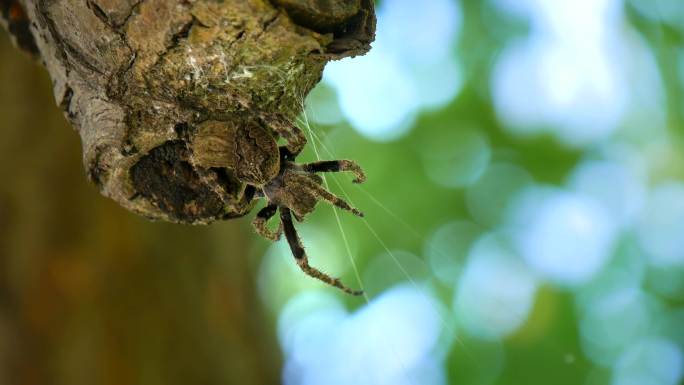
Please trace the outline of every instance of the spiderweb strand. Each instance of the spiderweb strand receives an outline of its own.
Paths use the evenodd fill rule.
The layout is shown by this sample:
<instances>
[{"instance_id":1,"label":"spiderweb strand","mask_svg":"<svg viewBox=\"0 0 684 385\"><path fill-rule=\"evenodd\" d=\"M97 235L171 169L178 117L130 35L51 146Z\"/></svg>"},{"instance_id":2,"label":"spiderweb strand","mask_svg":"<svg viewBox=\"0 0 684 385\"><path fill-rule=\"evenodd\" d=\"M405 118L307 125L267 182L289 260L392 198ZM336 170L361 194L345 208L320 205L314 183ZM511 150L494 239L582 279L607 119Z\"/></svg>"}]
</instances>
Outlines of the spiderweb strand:
<instances>
[{"instance_id":1,"label":"spiderweb strand","mask_svg":"<svg viewBox=\"0 0 684 385\"><path fill-rule=\"evenodd\" d=\"M370 301L368 295L364 289L363 283L355 258L353 257L346 233L343 228L337 208L333 207L334 214L343 239L343 242L355 275L360 288L363 292L363 296L368 304ZM313 135L313 131L310 127L306 113L303 109L305 120L305 127L306 127L312 142L312 147L318 161L321 160L320 154ZM323 181L326 188L329 190L329 185L325 174L322 174Z\"/></svg>"},{"instance_id":2,"label":"spiderweb strand","mask_svg":"<svg viewBox=\"0 0 684 385\"><path fill-rule=\"evenodd\" d=\"M343 239L344 244L355 275L364 297L366 304L370 306L370 298L365 290L359 270L355 260L352 254L350 246L338 212L337 207L332 207L341 234ZM303 98L302 101L302 108L304 119L303 124L307 130L311 139L312 148L318 161L322 160L321 159L316 142L317 136L313 131L309 123L308 117L304 108ZM399 357L396 350L396 348L393 344L390 348L391 353L399 364L401 366L403 374L409 384L414 385L415 383L410 377L406 365ZM322 176L325 187L329 190L329 186L325 173ZM374 333L374 337L379 340L379 338ZM335 182L339 184L339 182L334 178Z\"/></svg>"},{"instance_id":3,"label":"spiderweb strand","mask_svg":"<svg viewBox=\"0 0 684 385\"><path fill-rule=\"evenodd\" d=\"M378 234L366 218L361 218L372 235L391 258L414 288L427 295L427 290L417 283L400 261ZM474 357L461 339L457 336L455 327L450 324L440 310L435 309L434 311L441 321L442 325L446 330L464 350L470 361L479 366L475 361ZM413 232L413 234L425 242L425 237L412 228L408 223L381 203L377 198L373 197L371 193L357 186L367 195L373 199L371 200L399 222L403 224ZM317 141L330 157L335 158L335 156L325 144L318 135L316 135L307 125L312 141ZM353 201L342 185L333 174L331 175L333 180L345 198L351 205L355 205ZM313 142L313 148L318 147Z\"/></svg>"},{"instance_id":4,"label":"spiderweb strand","mask_svg":"<svg viewBox=\"0 0 684 385\"><path fill-rule=\"evenodd\" d=\"M402 218L391 209L385 205L371 193L361 185L355 183L354 186L365 195L377 206L403 226L413 235L415 239L419 240L428 244L429 249L437 254L441 257L450 257L432 242L427 242L427 237L412 226L407 221ZM324 150L330 157L335 158L335 156L332 152L315 132L311 132ZM337 180L333 175L334 180L341 190L344 190ZM345 198L350 198L345 192Z\"/></svg>"}]
</instances>

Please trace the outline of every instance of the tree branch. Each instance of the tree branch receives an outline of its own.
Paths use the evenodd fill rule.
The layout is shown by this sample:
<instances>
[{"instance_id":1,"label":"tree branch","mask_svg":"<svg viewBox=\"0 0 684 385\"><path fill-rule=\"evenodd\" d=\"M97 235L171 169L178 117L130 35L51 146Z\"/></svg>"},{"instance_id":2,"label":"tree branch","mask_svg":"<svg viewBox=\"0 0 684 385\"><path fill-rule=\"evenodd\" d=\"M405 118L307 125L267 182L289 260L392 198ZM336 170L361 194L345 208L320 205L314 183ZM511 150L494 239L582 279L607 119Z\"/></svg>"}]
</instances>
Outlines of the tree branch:
<instances>
[{"instance_id":1,"label":"tree branch","mask_svg":"<svg viewBox=\"0 0 684 385\"><path fill-rule=\"evenodd\" d=\"M255 123L282 126L283 119L293 121L300 112L303 99L320 80L323 68L328 61L366 53L374 37L375 21L373 0L228 0L224 1L196 0L0 0L0 21L14 37L15 44L39 58L52 77L54 98L81 137L84 163L88 176L104 194L128 209L150 218L179 222L206 223L221 217L192 216L182 217L171 215L141 195L131 179L131 169L144 159L149 160L152 151L163 152L172 142L186 148L180 127L191 128L209 120L228 122L235 126L246 126ZM244 201L222 210L239 215L250 209ZM204 190L197 194L204 202L214 192ZM202 178L200 170L190 170L189 176ZM163 159L181 156L180 152L157 157ZM235 187L224 180L226 191ZM208 207L195 208L204 214ZM176 172L179 168L161 168Z\"/></svg>"}]
</instances>

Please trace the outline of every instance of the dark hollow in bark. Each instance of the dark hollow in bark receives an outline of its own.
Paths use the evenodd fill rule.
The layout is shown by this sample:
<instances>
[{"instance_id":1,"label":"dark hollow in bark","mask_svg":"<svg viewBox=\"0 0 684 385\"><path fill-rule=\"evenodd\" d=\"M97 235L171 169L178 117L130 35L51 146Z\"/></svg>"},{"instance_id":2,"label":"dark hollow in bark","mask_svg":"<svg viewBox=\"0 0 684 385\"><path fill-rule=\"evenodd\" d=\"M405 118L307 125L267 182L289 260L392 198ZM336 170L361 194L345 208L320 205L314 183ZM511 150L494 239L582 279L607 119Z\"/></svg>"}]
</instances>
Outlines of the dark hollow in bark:
<instances>
[{"instance_id":1,"label":"dark hollow in bark","mask_svg":"<svg viewBox=\"0 0 684 385\"><path fill-rule=\"evenodd\" d=\"M148 199L162 210L183 221L192 222L202 218L220 216L223 205L219 196L203 183L189 161L189 151L182 141L172 141L155 148L137 162L131 169L131 176L134 187L140 195Z\"/></svg>"}]
</instances>

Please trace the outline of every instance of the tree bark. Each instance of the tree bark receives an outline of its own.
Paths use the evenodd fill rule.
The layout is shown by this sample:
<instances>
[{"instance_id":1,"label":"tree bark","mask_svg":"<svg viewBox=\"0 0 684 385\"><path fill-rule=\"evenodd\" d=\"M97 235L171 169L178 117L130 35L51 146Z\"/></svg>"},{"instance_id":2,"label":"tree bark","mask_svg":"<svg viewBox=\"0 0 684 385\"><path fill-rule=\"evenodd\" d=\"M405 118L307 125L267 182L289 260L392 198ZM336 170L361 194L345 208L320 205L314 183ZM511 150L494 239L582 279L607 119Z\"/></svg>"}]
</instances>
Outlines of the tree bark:
<instances>
[{"instance_id":1,"label":"tree bark","mask_svg":"<svg viewBox=\"0 0 684 385\"><path fill-rule=\"evenodd\" d=\"M176 161L188 144L183 132L207 121L219 121L242 127L258 124L271 131L273 137L292 136L292 124L301 111L304 97L320 80L323 68L328 61L365 53L374 37L375 21L373 0L0 0L0 17L18 45L41 59L52 79L55 99L81 137L84 164L89 177L103 193L131 211L152 219L201 224L246 213L252 200L242 195L239 179L179 159L188 172L172 169L183 180L173 182L186 194L174 198L186 212L170 212L148 197L131 177L131 170L144 159L147 170L150 162ZM216 180L221 192L203 182L209 179Z\"/></svg>"}]
</instances>

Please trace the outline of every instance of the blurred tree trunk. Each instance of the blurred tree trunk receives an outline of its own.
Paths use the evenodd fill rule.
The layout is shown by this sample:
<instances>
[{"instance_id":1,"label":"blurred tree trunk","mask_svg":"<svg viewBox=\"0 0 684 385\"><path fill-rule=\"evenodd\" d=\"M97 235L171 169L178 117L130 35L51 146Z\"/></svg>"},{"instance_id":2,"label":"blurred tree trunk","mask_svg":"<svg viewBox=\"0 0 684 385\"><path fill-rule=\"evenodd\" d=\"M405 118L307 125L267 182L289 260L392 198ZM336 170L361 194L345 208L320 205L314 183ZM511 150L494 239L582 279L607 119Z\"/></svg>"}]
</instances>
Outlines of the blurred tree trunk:
<instances>
[{"instance_id":1,"label":"blurred tree trunk","mask_svg":"<svg viewBox=\"0 0 684 385\"><path fill-rule=\"evenodd\" d=\"M83 176L80 147L76 134L70 130L52 96L50 80L44 70L13 48L4 32L0 31L0 179L0 372L0 384L89 384L273 384L279 382L280 354L254 288L255 261L246 259L248 234L240 223L223 223L207 227L192 227L148 222L127 212L98 194Z\"/></svg>"}]
</instances>

